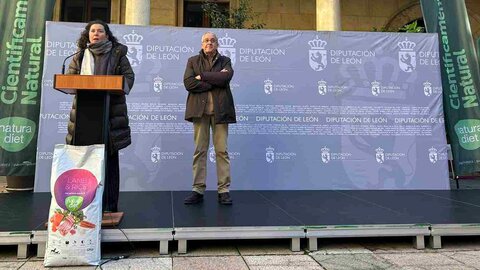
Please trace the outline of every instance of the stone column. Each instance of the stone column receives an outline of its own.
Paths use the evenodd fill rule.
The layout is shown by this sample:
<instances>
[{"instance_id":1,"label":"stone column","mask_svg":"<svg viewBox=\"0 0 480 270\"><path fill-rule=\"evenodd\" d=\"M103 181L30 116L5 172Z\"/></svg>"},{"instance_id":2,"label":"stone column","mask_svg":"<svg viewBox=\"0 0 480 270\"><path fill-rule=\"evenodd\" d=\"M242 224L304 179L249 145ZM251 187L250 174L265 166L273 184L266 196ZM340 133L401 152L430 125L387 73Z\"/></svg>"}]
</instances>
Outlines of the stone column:
<instances>
[{"instance_id":1,"label":"stone column","mask_svg":"<svg viewBox=\"0 0 480 270\"><path fill-rule=\"evenodd\" d=\"M150 25L150 0L126 0L125 23L125 24L130 25Z\"/></svg>"},{"instance_id":2,"label":"stone column","mask_svg":"<svg viewBox=\"0 0 480 270\"><path fill-rule=\"evenodd\" d=\"M340 0L316 0L316 31L341 31L341 21L340 4Z\"/></svg>"}]
</instances>

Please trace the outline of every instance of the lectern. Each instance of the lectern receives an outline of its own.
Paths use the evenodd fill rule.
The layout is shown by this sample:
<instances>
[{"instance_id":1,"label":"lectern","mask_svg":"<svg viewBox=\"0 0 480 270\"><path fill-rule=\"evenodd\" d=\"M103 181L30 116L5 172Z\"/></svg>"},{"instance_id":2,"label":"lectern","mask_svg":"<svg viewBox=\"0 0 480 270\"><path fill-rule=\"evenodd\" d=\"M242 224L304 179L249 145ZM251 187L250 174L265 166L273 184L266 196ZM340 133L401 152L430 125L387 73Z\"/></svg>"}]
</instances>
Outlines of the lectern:
<instances>
[{"instance_id":1,"label":"lectern","mask_svg":"<svg viewBox=\"0 0 480 270\"><path fill-rule=\"evenodd\" d=\"M122 75L81 75L71 74L65 75L57 73L54 77L54 89L55 89L67 94L76 94L75 133L74 131L72 143L79 146L98 144L105 144L105 170L108 164L109 138L109 114L110 94L123 94L127 83ZM118 224L123 216L121 211L116 213L104 213L102 225L114 225ZM108 173L105 173L105 186L109 185ZM103 199L109 201L108 193Z\"/></svg>"}]
</instances>

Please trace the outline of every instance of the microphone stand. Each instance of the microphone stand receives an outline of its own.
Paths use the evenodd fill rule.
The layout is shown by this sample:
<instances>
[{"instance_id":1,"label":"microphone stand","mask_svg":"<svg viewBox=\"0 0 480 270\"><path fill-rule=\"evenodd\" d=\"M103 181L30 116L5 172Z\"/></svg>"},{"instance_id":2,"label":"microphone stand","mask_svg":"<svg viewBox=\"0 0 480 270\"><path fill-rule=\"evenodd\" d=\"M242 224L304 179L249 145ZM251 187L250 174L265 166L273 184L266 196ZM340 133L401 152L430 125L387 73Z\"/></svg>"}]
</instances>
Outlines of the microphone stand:
<instances>
[{"instance_id":1,"label":"microphone stand","mask_svg":"<svg viewBox=\"0 0 480 270\"><path fill-rule=\"evenodd\" d=\"M64 75L65 73L65 66L66 60L84 51L85 51L85 49L81 49L83 50L80 50L66 57L63 62L62 66L62 70L61 74Z\"/></svg>"}]
</instances>

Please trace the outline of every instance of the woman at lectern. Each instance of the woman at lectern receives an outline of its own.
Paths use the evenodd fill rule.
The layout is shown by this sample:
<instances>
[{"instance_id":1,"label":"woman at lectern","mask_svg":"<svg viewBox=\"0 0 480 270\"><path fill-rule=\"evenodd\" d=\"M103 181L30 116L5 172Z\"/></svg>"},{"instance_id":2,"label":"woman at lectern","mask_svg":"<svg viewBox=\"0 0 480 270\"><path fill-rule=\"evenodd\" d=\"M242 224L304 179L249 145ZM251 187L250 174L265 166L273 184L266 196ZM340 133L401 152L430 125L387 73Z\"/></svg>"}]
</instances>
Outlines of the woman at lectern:
<instances>
[{"instance_id":1,"label":"woman at lectern","mask_svg":"<svg viewBox=\"0 0 480 270\"><path fill-rule=\"evenodd\" d=\"M70 74L93 75L123 75L129 89L125 89L123 94L110 95L109 126L108 146L106 142L108 153L108 160L105 172L107 175L103 197L103 211L112 212L117 212L119 192L119 150L124 148L131 144L131 139L125 95L129 93L134 83L134 74L127 56L128 48L124 45L120 44L117 39L110 30L108 25L102 21L96 20L88 23L77 42L79 54L75 55L70 64L67 73ZM70 114L70 120L68 124L68 133L66 138L67 144L75 144L74 138L77 102L77 96L75 96Z\"/></svg>"}]
</instances>

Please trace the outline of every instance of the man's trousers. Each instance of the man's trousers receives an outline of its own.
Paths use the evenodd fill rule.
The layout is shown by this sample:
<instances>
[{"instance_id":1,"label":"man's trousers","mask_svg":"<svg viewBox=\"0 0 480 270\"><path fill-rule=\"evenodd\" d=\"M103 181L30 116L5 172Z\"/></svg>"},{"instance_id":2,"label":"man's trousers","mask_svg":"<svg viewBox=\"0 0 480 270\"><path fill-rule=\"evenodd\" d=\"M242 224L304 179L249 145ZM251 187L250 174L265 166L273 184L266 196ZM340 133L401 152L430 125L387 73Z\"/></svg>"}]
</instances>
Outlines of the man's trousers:
<instances>
[{"instance_id":1,"label":"man's trousers","mask_svg":"<svg viewBox=\"0 0 480 270\"><path fill-rule=\"evenodd\" d=\"M193 120L194 130L194 137L195 149L193 159L193 191L203 194L206 188L207 162L210 137L210 127L212 130L212 135L214 148L216 156L216 164L218 185L217 186L218 193L229 192L229 187L231 182L230 171L230 161L227 150L228 124L215 124L215 120L213 115L205 115L201 118L196 118Z\"/></svg>"}]
</instances>

